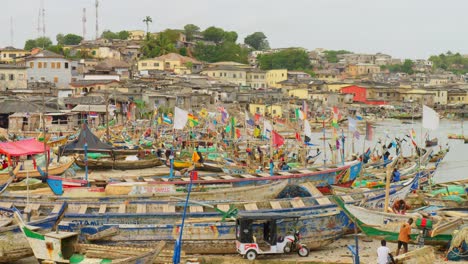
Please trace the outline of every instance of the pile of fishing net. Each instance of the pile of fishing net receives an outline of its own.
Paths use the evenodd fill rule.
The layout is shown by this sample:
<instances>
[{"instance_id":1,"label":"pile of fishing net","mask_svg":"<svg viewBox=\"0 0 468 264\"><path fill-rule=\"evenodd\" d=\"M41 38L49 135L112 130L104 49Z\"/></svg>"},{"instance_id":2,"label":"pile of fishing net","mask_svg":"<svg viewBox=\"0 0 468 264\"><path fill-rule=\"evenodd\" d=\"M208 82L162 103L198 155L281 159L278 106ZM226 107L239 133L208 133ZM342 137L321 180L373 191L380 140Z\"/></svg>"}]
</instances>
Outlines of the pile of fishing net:
<instances>
[{"instance_id":1,"label":"pile of fishing net","mask_svg":"<svg viewBox=\"0 0 468 264\"><path fill-rule=\"evenodd\" d=\"M447 255L447 259L452 261L467 260L468 260L468 226L464 225L460 229L455 231L452 235L452 240Z\"/></svg>"}]
</instances>

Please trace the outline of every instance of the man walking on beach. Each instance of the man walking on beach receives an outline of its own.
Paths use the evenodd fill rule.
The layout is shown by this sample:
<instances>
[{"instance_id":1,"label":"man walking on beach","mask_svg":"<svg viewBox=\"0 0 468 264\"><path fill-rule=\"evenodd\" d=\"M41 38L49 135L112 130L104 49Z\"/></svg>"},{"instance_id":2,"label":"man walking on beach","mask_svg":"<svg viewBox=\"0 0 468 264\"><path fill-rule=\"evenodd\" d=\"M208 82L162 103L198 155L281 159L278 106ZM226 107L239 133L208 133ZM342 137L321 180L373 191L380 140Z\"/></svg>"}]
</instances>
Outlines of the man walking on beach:
<instances>
[{"instance_id":1,"label":"man walking on beach","mask_svg":"<svg viewBox=\"0 0 468 264\"><path fill-rule=\"evenodd\" d=\"M397 257L399 254L400 249L403 245L403 252L406 253L408 252L408 243L410 239L411 227L412 222L413 224L413 220L411 217L406 224L405 222L400 229L398 240L398 245L396 255Z\"/></svg>"}]
</instances>

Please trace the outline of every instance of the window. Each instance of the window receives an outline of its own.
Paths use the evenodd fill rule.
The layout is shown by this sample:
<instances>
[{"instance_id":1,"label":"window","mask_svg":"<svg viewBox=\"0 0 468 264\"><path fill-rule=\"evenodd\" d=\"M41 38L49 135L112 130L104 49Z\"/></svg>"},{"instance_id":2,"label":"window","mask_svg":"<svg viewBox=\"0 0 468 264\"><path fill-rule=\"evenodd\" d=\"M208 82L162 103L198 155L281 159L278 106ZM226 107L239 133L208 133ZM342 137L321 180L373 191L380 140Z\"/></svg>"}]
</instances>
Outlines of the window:
<instances>
[{"instance_id":1,"label":"window","mask_svg":"<svg viewBox=\"0 0 468 264\"><path fill-rule=\"evenodd\" d=\"M19 74L18 77L19 80L24 80L24 74Z\"/></svg>"},{"instance_id":2,"label":"window","mask_svg":"<svg viewBox=\"0 0 468 264\"><path fill-rule=\"evenodd\" d=\"M42 68L42 62L38 62L38 68Z\"/></svg>"},{"instance_id":3,"label":"window","mask_svg":"<svg viewBox=\"0 0 468 264\"><path fill-rule=\"evenodd\" d=\"M224 73L224 77L228 76L227 75L225 71Z\"/></svg>"},{"instance_id":4,"label":"window","mask_svg":"<svg viewBox=\"0 0 468 264\"><path fill-rule=\"evenodd\" d=\"M54 83L58 83L58 77L54 77Z\"/></svg>"},{"instance_id":5,"label":"window","mask_svg":"<svg viewBox=\"0 0 468 264\"><path fill-rule=\"evenodd\" d=\"M34 68L34 62L30 62L29 64L30 68Z\"/></svg>"},{"instance_id":6,"label":"window","mask_svg":"<svg viewBox=\"0 0 468 264\"><path fill-rule=\"evenodd\" d=\"M14 74L9 74L9 80L11 81L15 80L15 78Z\"/></svg>"},{"instance_id":7,"label":"window","mask_svg":"<svg viewBox=\"0 0 468 264\"><path fill-rule=\"evenodd\" d=\"M51 68L54 69L55 69L55 62L51 62Z\"/></svg>"},{"instance_id":8,"label":"window","mask_svg":"<svg viewBox=\"0 0 468 264\"><path fill-rule=\"evenodd\" d=\"M212 76L215 77L215 73L213 71Z\"/></svg>"},{"instance_id":9,"label":"window","mask_svg":"<svg viewBox=\"0 0 468 264\"><path fill-rule=\"evenodd\" d=\"M382 93L379 93L379 97L382 97Z\"/></svg>"},{"instance_id":10,"label":"window","mask_svg":"<svg viewBox=\"0 0 468 264\"><path fill-rule=\"evenodd\" d=\"M0 76L0 80L5 80L5 74L1 73Z\"/></svg>"},{"instance_id":11,"label":"window","mask_svg":"<svg viewBox=\"0 0 468 264\"><path fill-rule=\"evenodd\" d=\"M47 62L44 62L43 65L44 68L47 68Z\"/></svg>"},{"instance_id":12,"label":"window","mask_svg":"<svg viewBox=\"0 0 468 264\"><path fill-rule=\"evenodd\" d=\"M260 112L260 108L258 107L256 107L256 112L259 113Z\"/></svg>"},{"instance_id":13,"label":"window","mask_svg":"<svg viewBox=\"0 0 468 264\"><path fill-rule=\"evenodd\" d=\"M153 63L153 66L158 67L159 67L159 63Z\"/></svg>"},{"instance_id":14,"label":"window","mask_svg":"<svg viewBox=\"0 0 468 264\"><path fill-rule=\"evenodd\" d=\"M146 67L147 65L147 63L142 63L142 65L141 63L142 67Z\"/></svg>"},{"instance_id":15,"label":"window","mask_svg":"<svg viewBox=\"0 0 468 264\"><path fill-rule=\"evenodd\" d=\"M233 74L233 78L237 78L237 75L235 74Z\"/></svg>"},{"instance_id":16,"label":"window","mask_svg":"<svg viewBox=\"0 0 468 264\"><path fill-rule=\"evenodd\" d=\"M65 69L68 69L69 68L69 64L67 61L65 64L64 62ZM58 65L60 65L59 63Z\"/></svg>"},{"instance_id":17,"label":"window","mask_svg":"<svg viewBox=\"0 0 468 264\"><path fill-rule=\"evenodd\" d=\"M387 92L387 96L390 96L390 93Z\"/></svg>"},{"instance_id":18,"label":"window","mask_svg":"<svg viewBox=\"0 0 468 264\"><path fill-rule=\"evenodd\" d=\"M34 79L34 77L30 77L30 80L33 81Z\"/></svg>"},{"instance_id":19,"label":"window","mask_svg":"<svg viewBox=\"0 0 468 264\"><path fill-rule=\"evenodd\" d=\"M43 81L45 81L45 77L43 77L39 78Z\"/></svg>"}]
</instances>

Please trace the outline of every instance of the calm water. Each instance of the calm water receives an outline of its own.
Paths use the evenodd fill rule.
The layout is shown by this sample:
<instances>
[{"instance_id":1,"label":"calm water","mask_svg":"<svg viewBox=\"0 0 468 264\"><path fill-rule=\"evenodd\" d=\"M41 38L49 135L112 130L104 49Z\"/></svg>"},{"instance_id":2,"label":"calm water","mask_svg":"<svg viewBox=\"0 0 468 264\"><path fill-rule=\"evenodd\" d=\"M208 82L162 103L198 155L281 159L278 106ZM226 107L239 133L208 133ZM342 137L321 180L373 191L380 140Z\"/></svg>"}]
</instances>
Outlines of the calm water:
<instances>
[{"instance_id":1,"label":"calm water","mask_svg":"<svg viewBox=\"0 0 468 264\"><path fill-rule=\"evenodd\" d=\"M447 143L450 147L450 151L443 161L440 165L434 177L434 182L438 183L468 179L468 144L464 144L463 140L455 140L447 138L448 134L462 134L461 121L448 120L444 119L440 121L440 125L438 129L434 131L430 131L425 129L421 129L421 120L415 120L413 124L404 124L401 120L390 119L375 123L374 128L374 137L372 141L366 141L364 146L365 124L359 124L358 128L361 133L360 140L354 139L355 153L362 153L363 147L375 149L380 153L384 142L387 146L395 137L407 139L402 146L402 150L403 156L410 156L414 150L410 140L407 136L413 128L416 133L416 141L418 145L424 145L424 139L427 134L431 138L437 137L439 141L439 146L432 148L435 152L439 151L440 146L446 146ZM340 132L337 134L341 135L341 126L344 130L344 134L347 140L345 142L345 152L348 156L351 153L352 145L350 140L352 135L348 135L347 130L348 122L340 124ZM312 140L314 144L319 144L318 148L323 149L323 141L319 139L324 134L320 133L315 133ZM326 143L327 155L327 163L331 162L331 153L328 146L329 139ZM391 148L390 152L393 157L395 154L395 148ZM326 132L327 137L332 137L331 131ZM465 131L468 129L468 122L465 122ZM323 155L319 158L323 163ZM464 133L468 135L468 130ZM405 121L411 122L410 119Z\"/></svg>"}]
</instances>

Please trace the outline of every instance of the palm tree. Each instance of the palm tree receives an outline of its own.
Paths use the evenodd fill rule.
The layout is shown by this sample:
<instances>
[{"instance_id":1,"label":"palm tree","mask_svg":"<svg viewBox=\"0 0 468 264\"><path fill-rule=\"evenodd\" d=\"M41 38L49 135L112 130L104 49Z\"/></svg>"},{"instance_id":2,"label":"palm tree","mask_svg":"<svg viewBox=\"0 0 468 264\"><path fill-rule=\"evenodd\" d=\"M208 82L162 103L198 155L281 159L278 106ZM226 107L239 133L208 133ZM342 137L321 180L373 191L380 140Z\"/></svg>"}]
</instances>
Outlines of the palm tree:
<instances>
[{"instance_id":1,"label":"palm tree","mask_svg":"<svg viewBox=\"0 0 468 264\"><path fill-rule=\"evenodd\" d=\"M147 32L147 36L149 33L149 23L152 23L153 22L151 17L150 16L146 16L146 17L143 21L145 24L146 22Z\"/></svg>"}]
</instances>

